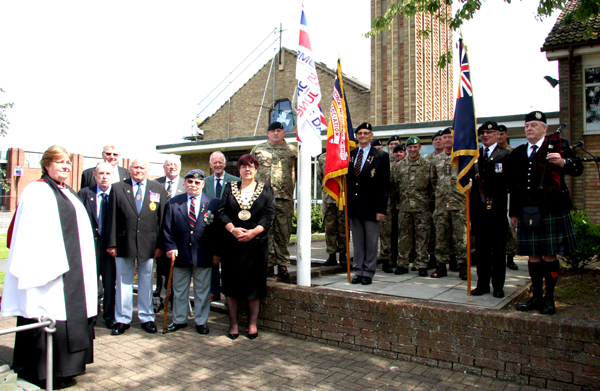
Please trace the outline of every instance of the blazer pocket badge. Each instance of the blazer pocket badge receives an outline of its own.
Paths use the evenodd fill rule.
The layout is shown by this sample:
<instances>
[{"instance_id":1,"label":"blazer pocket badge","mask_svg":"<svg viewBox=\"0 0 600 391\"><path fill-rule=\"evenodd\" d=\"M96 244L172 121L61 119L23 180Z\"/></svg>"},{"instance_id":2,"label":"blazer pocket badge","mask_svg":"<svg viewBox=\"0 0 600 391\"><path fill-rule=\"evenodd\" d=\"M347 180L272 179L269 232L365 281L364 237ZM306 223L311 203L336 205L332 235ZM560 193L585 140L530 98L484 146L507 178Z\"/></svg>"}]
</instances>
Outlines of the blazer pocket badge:
<instances>
[{"instance_id":1,"label":"blazer pocket badge","mask_svg":"<svg viewBox=\"0 0 600 391\"><path fill-rule=\"evenodd\" d=\"M495 166L495 172L498 173L502 173L503 171L503 164L501 163L496 163Z\"/></svg>"},{"instance_id":2,"label":"blazer pocket badge","mask_svg":"<svg viewBox=\"0 0 600 391\"><path fill-rule=\"evenodd\" d=\"M149 205L149 207L151 211L155 211L157 206L156 207L156 203L152 202Z\"/></svg>"},{"instance_id":3,"label":"blazer pocket badge","mask_svg":"<svg viewBox=\"0 0 600 391\"><path fill-rule=\"evenodd\" d=\"M214 213L213 215L209 209L204 215L204 222L208 225L212 224L212 223L214 220Z\"/></svg>"},{"instance_id":4,"label":"blazer pocket badge","mask_svg":"<svg viewBox=\"0 0 600 391\"><path fill-rule=\"evenodd\" d=\"M371 171L371 175L372 179L374 177L376 173L376 169L374 167Z\"/></svg>"}]
</instances>

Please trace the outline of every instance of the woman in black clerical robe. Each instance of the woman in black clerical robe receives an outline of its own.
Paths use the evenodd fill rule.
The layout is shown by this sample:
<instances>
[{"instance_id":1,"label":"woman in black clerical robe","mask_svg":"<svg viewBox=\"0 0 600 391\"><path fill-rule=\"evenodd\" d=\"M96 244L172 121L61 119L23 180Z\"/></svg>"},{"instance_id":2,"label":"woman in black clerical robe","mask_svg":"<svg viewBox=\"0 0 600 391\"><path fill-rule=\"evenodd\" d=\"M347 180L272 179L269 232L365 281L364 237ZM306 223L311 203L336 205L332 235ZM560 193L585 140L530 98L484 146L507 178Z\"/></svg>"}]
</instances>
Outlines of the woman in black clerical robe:
<instances>
[{"instance_id":1,"label":"woman in black clerical robe","mask_svg":"<svg viewBox=\"0 0 600 391\"><path fill-rule=\"evenodd\" d=\"M228 183L224 190L219 212L221 222L226 229L225 238L221 246L222 291L227 298L230 320L229 338L236 339L239 335L237 316L239 300L247 300L249 308L249 320L248 339L254 339L258 336L257 321L260 304L260 299L266 295L266 276L268 252L268 242L269 230L275 215L275 202L274 193L271 187L254 179L258 168L258 161L253 155L245 154L238 161L238 168L240 172L241 182Z\"/></svg>"},{"instance_id":2,"label":"woman in black clerical robe","mask_svg":"<svg viewBox=\"0 0 600 391\"><path fill-rule=\"evenodd\" d=\"M52 146L44 153L40 162L43 174L41 179L28 185L22 193L7 239L10 248L2 304L2 316L17 316L17 326L37 323L40 317L50 317L56 320L56 331L53 335L53 376L55 385L60 388L69 383L73 377L84 373L88 364L93 362L93 352L94 324L97 313L97 283L96 260L93 233L88 215L78 196L65 183L71 175L71 153L59 146ZM15 337L13 369L20 377L43 386L46 378L46 334L42 328L17 332Z\"/></svg>"}]
</instances>

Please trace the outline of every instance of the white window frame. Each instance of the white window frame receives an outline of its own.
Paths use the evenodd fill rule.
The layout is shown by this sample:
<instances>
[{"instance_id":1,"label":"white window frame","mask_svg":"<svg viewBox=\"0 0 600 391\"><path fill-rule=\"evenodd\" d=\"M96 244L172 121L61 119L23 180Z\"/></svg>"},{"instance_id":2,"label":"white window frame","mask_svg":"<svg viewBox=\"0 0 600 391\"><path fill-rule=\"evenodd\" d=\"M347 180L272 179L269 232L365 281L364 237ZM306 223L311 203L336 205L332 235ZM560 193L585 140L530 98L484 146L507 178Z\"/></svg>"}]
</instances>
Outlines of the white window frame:
<instances>
[{"instance_id":1,"label":"white window frame","mask_svg":"<svg viewBox=\"0 0 600 391\"><path fill-rule=\"evenodd\" d=\"M600 55L593 55L589 56L583 56L582 61L582 89L583 99L582 103L583 109L583 135L589 135L600 134L600 129L596 130L588 130L587 125L586 92L586 88L591 87L600 87L600 82L587 84L586 85L585 74L586 69L593 68L600 68Z\"/></svg>"}]
</instances>

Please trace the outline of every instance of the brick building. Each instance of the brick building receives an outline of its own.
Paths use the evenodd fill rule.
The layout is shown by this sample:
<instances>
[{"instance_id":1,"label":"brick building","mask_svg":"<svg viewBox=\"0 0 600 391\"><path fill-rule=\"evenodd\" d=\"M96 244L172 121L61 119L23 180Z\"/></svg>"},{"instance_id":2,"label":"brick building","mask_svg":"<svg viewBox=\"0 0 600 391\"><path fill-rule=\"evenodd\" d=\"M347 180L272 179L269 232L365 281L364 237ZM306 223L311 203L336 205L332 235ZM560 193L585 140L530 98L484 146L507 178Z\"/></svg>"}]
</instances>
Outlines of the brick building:
<instances>
[{"instance_id":1,"label":"brick building","mask_svg":"<svg viewBox=\"0 0 600 391\"><path fill-rule=\"evenodd\" d=\"M567 127L562 136L574 142L583 141L585 149L596 156L600 155L600 19L598 15L587 23L594 30L593 37L585 40L584 33L587 27L577 22L567 27L563 25L565 14L579 5L579 0L569 2L546 39L541 51L545 52L548 60L558 62L559 72L560 104L560 122L566 123ZM591 163L584 163L585 169L583 175L571 181L571 193L576 208L586 210L594 222L600 223L600 178L595 166ZM580 151L576 153L580 157L590 157Z\"/></svg>"}]
</instances>

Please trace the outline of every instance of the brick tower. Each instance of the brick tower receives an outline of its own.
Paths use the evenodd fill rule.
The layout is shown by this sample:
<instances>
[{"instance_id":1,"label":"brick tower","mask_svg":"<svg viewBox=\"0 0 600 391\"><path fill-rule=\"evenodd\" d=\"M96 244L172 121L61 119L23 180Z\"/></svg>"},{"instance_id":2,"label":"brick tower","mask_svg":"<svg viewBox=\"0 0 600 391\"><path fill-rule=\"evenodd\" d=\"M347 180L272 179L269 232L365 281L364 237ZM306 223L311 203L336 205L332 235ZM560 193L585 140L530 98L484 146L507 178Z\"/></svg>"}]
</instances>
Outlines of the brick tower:
<instances>
[{"instance_id":1,"label":"brick tower","mask_svg":"<svg viewBox=\"0 0 600 391\"><path fill-rule=\"evenodd\" d=\"M453 68L451 63L443 69L437 68L438 56L452 48L452 31L432 16L419 14L409 20L401 15L396 16L392 28L382 32L371 38L371 108L373 125L380 125L445 120L453 118ZM390 0L371 0L371 18L379 16L389 8ZM431 32L428 38L421 37L418 32L430 26ZM446 10L451 15L452 9L449 5Z\"/></svg>"}]
</instances>

